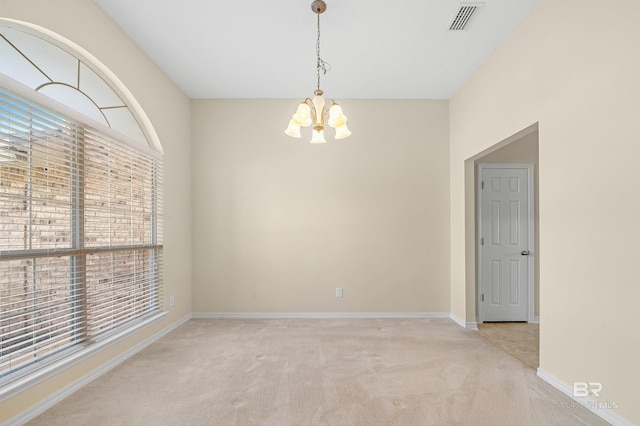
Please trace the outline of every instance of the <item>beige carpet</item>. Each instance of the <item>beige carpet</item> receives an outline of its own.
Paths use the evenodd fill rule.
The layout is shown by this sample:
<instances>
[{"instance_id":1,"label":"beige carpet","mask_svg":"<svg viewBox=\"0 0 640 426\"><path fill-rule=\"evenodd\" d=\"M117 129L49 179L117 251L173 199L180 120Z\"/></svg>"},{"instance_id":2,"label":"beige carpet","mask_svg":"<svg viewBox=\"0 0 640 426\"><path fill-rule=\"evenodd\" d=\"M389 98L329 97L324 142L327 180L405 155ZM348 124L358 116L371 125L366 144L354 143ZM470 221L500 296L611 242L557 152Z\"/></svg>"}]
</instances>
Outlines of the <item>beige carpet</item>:
<instances>
[{"instance_id":1,"label":"beige carpet","mask_svg":"<svg viewBox=\"0 0 640 426\"><path fill-rule=\"evenodd\" d=\"M606 423L536 377L534 371L471 331L463 329L448 320L347 319L317 320L288 319L284 320L193 320L29 423L33 425L364 425L597 425Z\"/></svg>"},{"instance_id":2,"label":"beige carpet","mask_svg":"<svg viewBox=\"0 0 640 426\"><path fill-rule=\"evenodd\" d=\"M537 371L539 364L539 324L527 323L480 323L478 326L478 333L484 338L522 362L527 366Z\"/></svg>"}]
</instances>

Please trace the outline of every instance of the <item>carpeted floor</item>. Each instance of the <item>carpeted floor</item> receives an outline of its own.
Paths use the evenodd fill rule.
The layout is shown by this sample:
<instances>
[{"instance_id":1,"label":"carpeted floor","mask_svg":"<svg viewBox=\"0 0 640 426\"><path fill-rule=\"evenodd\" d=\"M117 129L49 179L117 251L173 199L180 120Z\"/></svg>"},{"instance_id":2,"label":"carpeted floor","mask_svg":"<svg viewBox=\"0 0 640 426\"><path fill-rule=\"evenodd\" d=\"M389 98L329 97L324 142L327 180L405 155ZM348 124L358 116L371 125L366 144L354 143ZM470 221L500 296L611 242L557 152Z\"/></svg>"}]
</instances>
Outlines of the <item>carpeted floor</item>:
<instances>
[{"instance_id":1,"label":"carpeted floor","mask_svg":"<svg viewBox=\"0 0 640 426\"><path fill-rule=\"evenodd\" d=\"M361 425L598 425L606 423L535 376L535 372L472 331L461 328L448 320L402 319L329 319L227 320L193 320L57 405L30 423L34 425Z\"/></svg>"},{"instance_id":2,"label":"carpeted floor","mask_svg":"<svg viewBox=\"0 0 640 426\"><path fill-rule=\"evenodd\" d=\"M529 323L480 323L478 326L478 333L483 337L501 349L513 356L532 369L537 370L539 363L539 324Z\"/></svg>"}]
</instances>

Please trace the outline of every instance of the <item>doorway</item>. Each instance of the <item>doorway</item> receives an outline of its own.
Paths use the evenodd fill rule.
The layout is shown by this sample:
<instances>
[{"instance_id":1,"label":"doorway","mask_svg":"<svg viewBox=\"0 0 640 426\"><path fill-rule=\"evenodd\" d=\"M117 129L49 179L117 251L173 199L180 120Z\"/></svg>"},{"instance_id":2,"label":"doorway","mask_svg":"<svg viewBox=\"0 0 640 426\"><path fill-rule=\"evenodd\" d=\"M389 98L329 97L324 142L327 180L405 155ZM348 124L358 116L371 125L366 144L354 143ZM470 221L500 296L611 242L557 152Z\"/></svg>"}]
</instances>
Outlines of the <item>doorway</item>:
<instances>
[{"instance_id":1,"label":"doorway","mask_svg":"<svg viewBox=\"0 0 640 426\"><path fill-rule=\"evenodd\" d=\"M480 286L480 246L482 242L480 232L480 214L479 201L481 186L481 180L479 174L480 165L485 164L514 165L533 164L532 193L533 223L533 232L530 236L529 247L529 266L533 274L532 287L528 293L529 312L523 320L532 323L538 323L540 310L539 297L539 263L540 265L538 206L539 191L538 143L539 135L537 122L510 137L468 159L465 163L467 212L466 221L466 238L467 291L470 296L467 300L467 315L475 319L478 324L486 320L481 317L482 290Z\"/></svg>"},{"instance_id":2,"label":"doorway","mask_svg":"<svg viewBox=\"0 0 640 426\"><path fill-rule=\"evenodd\" d=\"M539 176L538 145L539 139L538 124L536 123L468 159L465 164L467 212L466 221L466 243L467 289L471 296L467 300L467 315L474 315L477 322L478 333L485 339L494 344L532 368L537 368L539 359L539 314L540 310L539 295L539 264L540 260L539 241L539 202ZM480 171L481 167L495 165L510 167L526 164L531 164L533 168L529 197L532 201L533 219L533 231L529 236L532 240L528 241L530 256L522 256L523 249L515 253L520 259L525 258L533 276L530 280L527 303L528 311L523 323L519 322L490 322L500 320L484 318L482 310L481 265L481 222L480 191L482 187Z\"/></svg>"}]
</instances>

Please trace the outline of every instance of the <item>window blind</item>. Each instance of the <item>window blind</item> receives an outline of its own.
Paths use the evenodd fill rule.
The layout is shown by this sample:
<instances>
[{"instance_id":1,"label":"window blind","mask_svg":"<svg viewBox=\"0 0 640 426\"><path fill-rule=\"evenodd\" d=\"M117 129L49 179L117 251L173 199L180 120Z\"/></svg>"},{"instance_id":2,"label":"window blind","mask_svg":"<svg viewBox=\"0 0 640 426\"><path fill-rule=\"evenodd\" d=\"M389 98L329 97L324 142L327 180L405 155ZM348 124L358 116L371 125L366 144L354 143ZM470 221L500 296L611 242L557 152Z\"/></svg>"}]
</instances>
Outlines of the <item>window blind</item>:
<instances>
[{"instance_id":1,"label":"window blind","mask_svg":"<svg viewBox=\"0 0 640 426\"><path fill-rule=\"evenodd\" d=\"M45 363L72 348L81 348L160 310L162 269L162 160L102 132L95 126L88 126L0 87L0 383Z\"/></svg>"}]
</instances>

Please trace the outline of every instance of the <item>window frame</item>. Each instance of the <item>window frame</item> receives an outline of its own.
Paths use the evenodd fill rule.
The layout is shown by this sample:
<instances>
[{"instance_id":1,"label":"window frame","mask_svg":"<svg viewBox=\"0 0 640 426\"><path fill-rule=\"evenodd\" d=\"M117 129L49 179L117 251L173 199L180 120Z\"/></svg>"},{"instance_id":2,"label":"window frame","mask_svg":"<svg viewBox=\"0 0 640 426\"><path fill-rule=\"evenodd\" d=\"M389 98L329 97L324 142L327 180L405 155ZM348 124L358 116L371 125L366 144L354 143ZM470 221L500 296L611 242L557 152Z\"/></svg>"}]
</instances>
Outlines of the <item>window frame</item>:
<instances>
[{"instance_id":1,"label":"window frame","mask_svg":"<svg viewBox=\"0 0 640 426\"><path fill-rule=\"evenodd\" d=\"M154 310L130 320L96 336L62 350L57 351L41 360L22 368L0 380L0 401L6 400L32 386L57 374L65 369L69 368L165 317L167 313L163 308L162 286L163 276L161 267L156 270L153 278L155 287L158 293L155 297L156 305ZM156 251L161 255L163 249L162 234L162 199L163 183L162 178L154 183L152 225L152 243L126 246L106 247L85 247L83 239L83 212L78 210L79 200L72 200L71 223L71 247L65 248L0 251L0 261L30 258L44 258L69 256L70 261L74 258L84 258L92 253L145 249ZM125 146L154 159L158 160L162 170L162 153L129 138L88 118L74 110L51 99L5 76L0 74L0 86L10 94L17 96L71 120L82 129L96 129L101 133ZM129 356L125 354L118 358Z\"/></svg>"}]
</instances>

